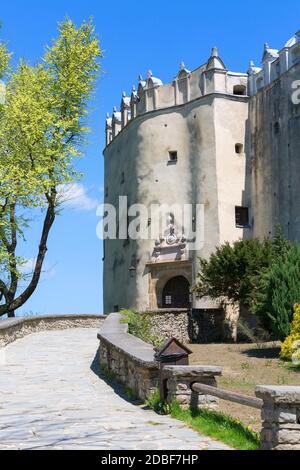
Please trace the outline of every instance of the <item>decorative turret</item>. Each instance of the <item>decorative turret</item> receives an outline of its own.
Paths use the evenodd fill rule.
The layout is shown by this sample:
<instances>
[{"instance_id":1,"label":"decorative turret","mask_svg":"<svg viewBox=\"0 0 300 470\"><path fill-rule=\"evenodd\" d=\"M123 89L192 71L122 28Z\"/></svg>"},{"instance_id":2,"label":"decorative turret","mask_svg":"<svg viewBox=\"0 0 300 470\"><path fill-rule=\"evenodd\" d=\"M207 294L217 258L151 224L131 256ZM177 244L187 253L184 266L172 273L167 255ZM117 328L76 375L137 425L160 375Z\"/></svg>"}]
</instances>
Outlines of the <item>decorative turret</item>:
<instances>
[{"instance_id":1,"label":"decorative turret","mask_svg":"<svg viewBox=\"0 0 300 470\"><path fill-rule=\"evenodd\" d=\"M191 73L188 69L187 70L183 61L180 63L179 70L177 76L178 77L185 76Z\"/></svg>"},{"instance_id":2,"label":"decorative turret","mask_svg":"<svg viewBox=\"0 0 300 470\"><path fill-rule=\"evenodd\" d=\"M108 112L106 115L106 145L108 145L112 140L112 119L109 114Z\"/></svg>"},{"instance_id":3,"label":"decorative turret","mask_svg":"<svg viewBox=\"0 0 300 470\"><path fill-rule=\"evenodd\" d=\"M184 62L180 62L179 70L177 74L173 83L175 91L175 103L178 104L182 104L190 100L190 85L189 81L190 75L191 72L187 69L186 68Z\"/></svg>"},{"instance_id":4,"label":"decorative turret","mask_svg":"<svg viewBox=\"0 0 300 470\"><path fill-rule=\"evenodd\" d=\"M268 85L271 81L271 64L279 57L278 50L270 48L268 43L265 43L264 48L264 50L262 60L264 75L264 85Z\"/></svg>"},{"instance_id":5,"label":"decorative turret","mask_svg":"<svg viewBox=\"0 0 300 470\"><path fill-rule=\"evenodd\" d=\"M142 86L140 87L145 88L146 84L146 82L143 78L141 74L138 77L138 87Z\"/></svg>"},{"instance_id":6,"label":"decorative turret","mask_svg":"<svg viewBox=\"0 0 300 470\"><path fill-rule=\"evenodd\" d=\"M265 43L264 46L264 50L262 59L262 63L268 62L272 62L273 61L279 57L278 52L278 51L279 50L270 48L268 43Z\"/></svg>"},{"instance_id":7,"label":"decorative turret","mask_svg":"<svg viewBox=\"0 0 300 470\"><path fill-rule=\"evenodd\" d=\"M121 112L118 112L116 107L114 106L113 110L112 121L112 136L113 138L119 133L121 129L122 121Z\"/></svg>"},{"instance_id":8,"label":"decorative turret","mask_svg":"<svg viewBox=\"0 0 300 470\"><path fill-rule=\"evenodd\" d=\"M134 85L132 87L132 91L130 100L131 114L131 119L133 119L136 117L137 113L137 104L139 100L139 98L138 94Z\"/></svg>"},{"instance_id":9,"label":"decorative turret","mask_svg":"<svg viewBox=\"0 0 300 470\"><path fill-rule=\"evenodd\" d=\"M209 93L216 93L214 92L222 93L226 92L226 76L227 70L225 64L219 56L217 47L213 47L212 50L211 55L207 62L206 69L204 73L205 79L204 94Z\"/></svg>"},{"instance_id":10,"label":"decorative turret","mask_svg":"<svg viewBox=\"0 0 300 470\"><path fill-rule=\"evenodd\" d=\"M131 108L130 101L131 103L131 98L127 96L126 95L125 91L123 91L122 95L121 106L120 104L121 114L121 120L122 128L125 126L130 119L131 117Z\"/></svg>"},{"instance_id":11,"label":"decorative turret","mask_svg":"<svg viewBox=\"0 0 300 470\"><path fill-rule=\"evenodd\" d=\"M152 71L150 70L148 70L147 75L146 88L152 88L160 86L164 85L163 84L163 82L158 78L154 77Z\"/></svg>"},{"instance_id":12,"label":"decorative turret","mask_svg":"<svg viewBox=\"0 0 300 470\"><path fill-rule=\"evenodd\" d=\"M208 59L206 68L207 70L214 69L219 69L226 70L226 67L224 63L220 57L219 56L217 47L213 47L212 50L210 58Z\"/></svg>"},{"instance_id":13,"label":"decorative turret","mask_svg":"<svg viewBox=\"0 0 300 470\"><path fill-rule=\"evenodd\" d=\"M248 89L249 87L249 93L251 96L255 94L257 91L257 75L263 70L260 68L255 66L253 61L250 61L249 64L248 73L247 71L249 78L249 84Z\"/></svg>"}]
</instances>

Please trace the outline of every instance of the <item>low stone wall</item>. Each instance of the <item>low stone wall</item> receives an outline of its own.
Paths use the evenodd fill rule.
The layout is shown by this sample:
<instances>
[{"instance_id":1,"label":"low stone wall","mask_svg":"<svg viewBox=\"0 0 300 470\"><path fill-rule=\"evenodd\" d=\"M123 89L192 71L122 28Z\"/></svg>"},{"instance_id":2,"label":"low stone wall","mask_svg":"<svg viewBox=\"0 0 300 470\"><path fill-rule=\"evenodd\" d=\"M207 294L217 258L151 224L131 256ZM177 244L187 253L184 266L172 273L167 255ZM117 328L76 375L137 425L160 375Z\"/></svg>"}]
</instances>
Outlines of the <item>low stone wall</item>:
<instances>
[{"instance_id":1,"label":"low stone wall","mask_svg":"<svg viewBox=\"0 0 300 470\"><path fill-rule=\"evenodd\" d=\"M150 333L157 337L166 339L172 337L174 337L184 343L190 342L189 327L189 311L186 309L174 309L170 310L164 309L159 309L149 312L145 312L143 315L149 319L150 323Z\"/></svg>"},{"instance_id":2,"label":"low stone wall","mask_svg":"<svg viewBox=\"0 0 300 470\"><path fill-rule=\"evenodd\" d=\"M264 450L300 450L300 386L257 386L255 395L263 400L262 415L261 448Z\"/></svg>"},{"instance_id":3,"label":"low stone wall","mask_svg":"<svg viewBox=\"0 0 300 470\"><path fill-rule=\"evenodd\" d=\"M183 408L192 408L202 407L212 409L217 409L219 401L217 397L198 393L192 391L191 387L194 382L217 387L216 376L222 375L222 368L217 366L194 365L181 365L166 365L162 370L163 389L166 396L164 397L169 404L174 400L178 401Z\"/></svg>"},{"instance_id":4,"label":"low stone wall","mask_svg":"<svg viewBox=\"0 0 300 470\"><path fill-rule=\"evenodd\" d=\"M223 309L194 309L191 311L187 309L159 309L152 311L143 313L150 321L150 333L162 339L173 337L184 343L206 343L218 341L227 340L229 335L224 326L224 320L225 318Z\"/></svg>"},{"instance_id":5,"label":"low stone wall","mask_svg":"<svg viewBox=\"0 0 300 470\"><path fill-rule=\"evenodd\" d=\"M0 321L0 348L4 347L8 344L31 333L47 330L59 330L77 327L86 328L98 328L107 316L95 315L56 315L50 316L25 317L18 317Z\"/></svg>"},{"instance_id":6,"label":"low stone wall","mask_svg":"<svg viewBox=\"0 0 300 470\"><path fill-rule=\"evenodd\" d=\"M120 322L122 316L118 313L111 313L102 325L98 334L98 339L100 340L99 355L100 366L104 372L112 376L119 382L129 389L141 400L145 400L155 391L158 386L158 378L159 372L158 367L158 363L154 361L154 357L155 351L153 346L128 333L128 325Z\"/></svg>"}]
</instances>

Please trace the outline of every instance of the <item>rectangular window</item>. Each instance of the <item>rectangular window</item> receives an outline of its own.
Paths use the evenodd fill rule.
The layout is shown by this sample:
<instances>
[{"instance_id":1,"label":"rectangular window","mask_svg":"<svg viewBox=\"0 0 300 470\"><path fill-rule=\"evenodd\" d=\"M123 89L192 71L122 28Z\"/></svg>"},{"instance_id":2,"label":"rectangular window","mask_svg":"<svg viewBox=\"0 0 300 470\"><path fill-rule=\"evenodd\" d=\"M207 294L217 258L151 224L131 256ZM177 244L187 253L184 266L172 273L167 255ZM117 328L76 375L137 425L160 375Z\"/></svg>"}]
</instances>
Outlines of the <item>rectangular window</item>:
<instances>
[{"instance_id":1,"label":"rectangular window","mask_svg":"<svg viewBox=\"0 0 300 470\"><path fill-rule=\"evenodd\" d=\"M248 227L249 225L249 211L248 207L242 207L236 206L235 209L235 215L236 227Z\"/></svg>"},{"instance_id":2,"label":"rectangular window","mask_svg":"<svg viewBox=\"0 0 300 470\"><path fill-rule=\"evenodd\" d=\"M172 301L171 295L167 295L166 297L165 295L165 304L167 305L171 305Z\"/></svg>"},{"instance_id":3,"label":"rectangular window","mask_svg":"<svg viewBox=\"0 0 300 470\"><path fill-rule=\"evenodd\" d=\"M239 143L236 143L235 146L235 153L238 154L242 154L243 152L243 144Z\"/></svg>"},{"instance_id":4,"label":"rectangular window","mask_svg":"<svg viewBox=\"0 0 300 470\"><path fill-rule=\"evenodd\" d=\"M169 151L169 162L175 162L173 163L177 162L178 157L177 152L178 151Z\"/></svg>"}]
</instances>

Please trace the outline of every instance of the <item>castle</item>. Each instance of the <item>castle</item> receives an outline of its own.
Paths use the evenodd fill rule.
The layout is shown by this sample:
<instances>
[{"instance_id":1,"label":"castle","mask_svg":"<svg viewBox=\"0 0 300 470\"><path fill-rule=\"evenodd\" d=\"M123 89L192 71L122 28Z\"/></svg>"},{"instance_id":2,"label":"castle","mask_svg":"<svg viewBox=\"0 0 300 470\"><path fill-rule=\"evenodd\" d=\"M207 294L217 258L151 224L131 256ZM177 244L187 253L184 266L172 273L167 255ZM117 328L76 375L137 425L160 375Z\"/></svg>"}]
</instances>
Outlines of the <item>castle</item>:
<instances>
[{"instance_id":1,"label":"castle","mask_svg":"<svg viewBox=\"0 0 300 470\"><path fill-rule=\"evenodd\" d=\"M118 207L120 195L127 196L128 206L139 203L149 207L152 203L201 205L204 209L203 244L198 250L189 250L190 242L171 213L158 240L151 239L145 240L125 238L104 241L104 312L110 312L122 307L135 307L142 311L164 308L182 308L190 306L195 309L217 308L209 299L198 299L189 290L197 278L199 256L207 258L217 245L227 241L232 242L240 238L272 236L276 225L281 225L287 237L300 241L300 105L292 101L295 80L300 79L300 30L279 50L272 49L265 43L261 67L257 67L251 62L247 73L230 72L214 47L206 63L191 72L182 63L172 83L164 84L149 71L146 80L140 76L137 89L133 87L131 96L122 95L120 111L114 108L112 116L106 118L105 179L105 202ZM198 222L194 213L193 222Z\"/></svg>"}]
</instances>

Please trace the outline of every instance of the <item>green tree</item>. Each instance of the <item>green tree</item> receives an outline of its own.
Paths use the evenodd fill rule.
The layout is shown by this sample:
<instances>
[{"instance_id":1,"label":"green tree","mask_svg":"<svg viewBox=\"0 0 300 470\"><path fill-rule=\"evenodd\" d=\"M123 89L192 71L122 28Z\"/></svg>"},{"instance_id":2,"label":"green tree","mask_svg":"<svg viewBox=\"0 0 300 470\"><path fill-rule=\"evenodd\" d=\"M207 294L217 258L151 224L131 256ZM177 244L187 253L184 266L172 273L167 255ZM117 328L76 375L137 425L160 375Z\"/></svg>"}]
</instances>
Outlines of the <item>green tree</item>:
<instances>
[{"instance_id":1,"label":"green tree","mask_svg":"<svg viewBox=\"0 0 300 470\"><path fill-rule=\"evenodd\" d=\"M272 263L276 255L276 249L272 240L267 239L261 242L257 239L239 240L232 244L226 243L218 247L208 260L200 258L200 270L198 276L198 281L194 289L200 296L209 296L212 298L227 297L230 301L242 303L248 305L250 296L253 286L253 278Z\"/></svg>"},{"instance_id":2,"label":"green tree","mask_svg":"<svg viewBox=\"0 0 300 470\"><path fill-rule=\"evenodd\" d=\"M81 156L80 149L88 129L85 124L88 108L88 102L93 92L96 78L100 68L99 60L102 56L92 22L84 22L78 29L70 19L66 19L59 27L59 36L46 51L41 63L32 66L21 60L15 72L8 74L5 101L0 110L0 315L6 314L10 315L27 301L38 285L46 253L49 234L55 220L61 200L60 188L80 177L74 169L74 157ZM26 213L42 207L43 219L40 239L33 272L25 286L20 289L20 282L22 278L21 267L25 260L17 254L18 240L22 237L27 226ZM0 48L0 73L6 69L10 57L3 44Z\"/></svg>"},{"instance_id":3,"label":"green tree","mask_svg":"<svg viewBox=\"0 0 300 470\"><path fill-rule=\"evenodd\" d=\"M251 294L251 311L259 317L265 328L274 333L277 339L283 340L290 334L294 308L295 304L300 303L300 249L298 245L294 244L267 269L261 273Z\"/></svg>"},{"instance_id":4,"label":"green tree","mask_svg":"<svg viewBox=\"0 0 300 470\"><path fill-rule=\"evenodd\" d=\"M8 67L9 61L11 57L11 54L8 52L6 44L2 42L0 42L0 77L1 79L4 75ZM1 28L1 22L0 24L0 30Z\"/></svg>"}]
</instances>

